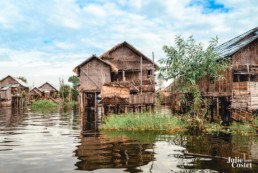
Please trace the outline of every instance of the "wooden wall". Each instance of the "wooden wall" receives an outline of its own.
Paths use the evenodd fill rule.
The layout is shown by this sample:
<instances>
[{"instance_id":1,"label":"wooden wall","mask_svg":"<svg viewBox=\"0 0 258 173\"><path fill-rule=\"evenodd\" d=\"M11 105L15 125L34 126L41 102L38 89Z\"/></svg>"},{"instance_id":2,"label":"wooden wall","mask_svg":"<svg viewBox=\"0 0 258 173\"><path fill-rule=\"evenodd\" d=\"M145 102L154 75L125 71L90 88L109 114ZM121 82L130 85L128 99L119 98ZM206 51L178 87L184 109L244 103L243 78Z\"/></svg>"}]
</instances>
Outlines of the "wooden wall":
<instances>
[{"instance_id":1,"label":"wooden wall","mask_svg":"<svg viewBox=\"0 0 258 173\"><path fill-rule=\"evenodd\" d=\"M42 91L47 91L54 92L57 90L49 84L47 83L44 84L38 88Z\"/></svg>"},{"instance_id":2,"label":"wooden wall","mask_svg":"<svg viewBox=\"0 0 258 173\"><path fill-rule=\"evenodd\" d=\"M17 81L10 77L5 78L4 80L0 81L0 86L3 86L13 84L19 84Z\"/></svg>"},{"instance_id":3,"label":"wooden wall","mask_svg":"<svg viewBox=\"0 0 258 173\"><path fill-rule=\"evenodd\" d=\"M136 70L140 70L141 66L140 68L141 62L140 64L141 58L137 54L127 47L126 46L122 46L110 53L110 58L106 59L115 65L119 70L132 70L132 69ZM143 58L142 63L142 68L145 69L149 69L149 70L153 69L153 63Z\"/></svg>"},{"instance_id":4,"label":"wooden wall","mask_svg":"<svg viewBox=\"0 0 258 173\"><path fill-rule=\"evenodd\" d=\"M99 93L101 89L103 84L106 83L111 82L111 76L110 67L102 62L96 59L94 59L92 60L80 68L80 76L79 78L80 82L79 91L84 91L88 92L93 91L99 91Z\"/></svg>"},{"instance_id":5,"label":"wooden wall","mask_svg":"<svg viewBox=\"0 0 258 173\"><path fill-rule=\"evenodd\" d=\"M243 48L239 51L233 55L232 60L232 64L234 68L237 68L238 65L247 65L245 64L252 65L258 65L258 38L257 40L247 46Z\"/></svg>"},{"instance_id":6,"label":"wooden wall","mask_svg":"<svg viewBox=\"0 0 258 173\"><path fill-rule=\"evenodd\" d=\"M232 91L232 71L233 70L229 69L222 72L221 71L221 75L225 76L223 77L224 78L215 82L211 81L209 76L207 75L202 78L198 83L200 88L203 95L204 96L230 96Z\"/></svg>"},{"instance_id":7,"label":"wooden wall","mask_svg":"<svg viewBox=\"0 0 258 173\"><path fill-rule=\"evenodd\" d=\"M11 99L12 95L11 92L11 88L9 88L5 90L0 90L0 99Z\"/></svg>"}]
</instances>

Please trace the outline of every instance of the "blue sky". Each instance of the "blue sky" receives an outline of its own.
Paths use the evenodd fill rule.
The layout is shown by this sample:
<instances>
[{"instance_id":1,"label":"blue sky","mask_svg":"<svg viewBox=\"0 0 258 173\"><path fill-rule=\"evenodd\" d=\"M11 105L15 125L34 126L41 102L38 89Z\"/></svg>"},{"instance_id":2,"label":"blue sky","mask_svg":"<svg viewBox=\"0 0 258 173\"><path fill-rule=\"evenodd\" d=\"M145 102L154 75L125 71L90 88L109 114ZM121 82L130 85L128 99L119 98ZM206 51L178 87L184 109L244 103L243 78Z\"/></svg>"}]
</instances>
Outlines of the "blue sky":
<instances>
[{"instance_id":1,"label":"blue sky","mask_svg":"<svg viewBox=\"0 0 258 173\"><path fill-rule=\"evenodd\" d=\"M146 55L151 57L152 50L155 52L155 58L158 59L165 57L162 50L162 45L173 45L175 35L181 35L185 37L193 35L196 40L206 43L213 37L218 36L221 43L257 26L258 16L258 1L254 0L167 0L160 1L150 0L50 0L38 1L34 0L0 0L0 79L9 74L15 76L25 76L28 80L30 85L38 86L46 81L52 82L57 87L60 78L66 79L73 74L72 69L78 64L93 54L99 55L116 44L121 42L126 41L133 45Z\"/></svg>"}]
</instances>

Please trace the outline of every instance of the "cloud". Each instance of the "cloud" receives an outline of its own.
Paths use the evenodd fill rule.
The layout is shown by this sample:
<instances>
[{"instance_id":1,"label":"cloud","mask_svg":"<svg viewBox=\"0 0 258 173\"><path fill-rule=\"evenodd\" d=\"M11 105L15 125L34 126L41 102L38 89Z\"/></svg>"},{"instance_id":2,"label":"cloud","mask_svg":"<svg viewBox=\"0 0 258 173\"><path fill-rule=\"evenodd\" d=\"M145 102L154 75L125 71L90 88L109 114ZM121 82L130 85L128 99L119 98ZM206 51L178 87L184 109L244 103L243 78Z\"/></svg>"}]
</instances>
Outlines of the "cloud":
<instances>
[{"instance_id":1,"label":"cloud","mask_svg":"<svg viewBox=\"0 0 258 173\"><path fill-rule=\"evenodd\" d=\"M149 0L118 0L114 1L102 0L89 1L87 0L48 0L40 1L11 0L7 1L0 1L1 10L0 13L0 67L1 69L0 78L8 74L13 74L17 76L23 75L36 83L42 83L42 81L50 80L54 83L58 84L59 77L63 76L67 77L73 73L72 68L93 54L99 55L120 42L127 41L151 58L154 51L156 60L165 57L162 49L163 45L173 45L175 35L181 35L185 37L192 35L199 41L206 43L213 37L218 36L221 43L253 28L258 24L253 21L258 21L257 0L211 0L207 1L201 0L165 0L161 1Z\"/></svg>"}]
</instances>

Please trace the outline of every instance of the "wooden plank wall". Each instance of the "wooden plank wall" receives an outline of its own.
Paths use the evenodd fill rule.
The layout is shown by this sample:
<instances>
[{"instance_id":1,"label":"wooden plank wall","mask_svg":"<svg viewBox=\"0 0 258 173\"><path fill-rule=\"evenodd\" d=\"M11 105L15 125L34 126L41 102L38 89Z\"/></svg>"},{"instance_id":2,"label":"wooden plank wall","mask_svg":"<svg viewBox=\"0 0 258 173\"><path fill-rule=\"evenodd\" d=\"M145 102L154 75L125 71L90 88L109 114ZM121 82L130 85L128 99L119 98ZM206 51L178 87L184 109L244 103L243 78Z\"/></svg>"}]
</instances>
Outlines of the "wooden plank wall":
<instances>
[{"instance_id":1,"label":"wooden plank wall","mask_svg":"<svg viewBox=\"0 0 258 173\"><path fill-rule=\"evenodd\" d=\"M154 104L155 102L155 94L153 93L142 93L144 94L130 95L129 102L132 105L149 104Z\"/></svg>"},{"instance_id":2,"label":"wooden plank wall","mask_svg":"<svg viewBox=\"0 0 258 173\"><path fill-rule=\"evenodd\" d=\"M207 75L202 78L198 83L199 86L204 97L205 96L215 96L213 97L222 96L230 96L232 91L232 71L229 67L229 69L222 72L220 73L224 76L223 79L219 80L215 82L213 82L211 81L209 76Z\"/></svg>"}]
</instances>

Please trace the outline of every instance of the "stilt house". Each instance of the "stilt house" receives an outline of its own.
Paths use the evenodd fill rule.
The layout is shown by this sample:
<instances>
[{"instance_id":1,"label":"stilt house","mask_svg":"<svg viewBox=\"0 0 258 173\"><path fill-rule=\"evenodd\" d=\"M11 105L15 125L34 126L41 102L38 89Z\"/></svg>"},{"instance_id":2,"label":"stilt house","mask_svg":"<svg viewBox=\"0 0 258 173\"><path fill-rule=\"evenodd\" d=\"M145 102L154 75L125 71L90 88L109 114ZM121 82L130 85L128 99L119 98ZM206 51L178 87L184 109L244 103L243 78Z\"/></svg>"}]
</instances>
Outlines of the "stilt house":
<instances>
[{"instance_id":1,"label":"stilt house","mask_svg":"<svg viewBox=\"0 0 258 173\"><path fill-rule=\"evenodd\" d=\"M57 97L58 91L54 86L47 82L43 84L39 87L37 88L44 94L42 95L46 98L52 97L55 97L55 94Z\"/></svg>"},{"instance_id":2,"label":"stilt house","mask_svg":"<svg viewBox=\"0 0 258 173\"><path fill-rule=\"evenodd\" d=\"M29 89L28 85L21 80L13 77L9 75L8 75L0 81L0 105L5 106L11 106L11 102L13 97L16 96L16 97L20 97L23 95L21 94L26 94L29 90Z\"/></svg>"},{"instance_id":3,"label":"stilt house","mask_svg":"<svg viewBox=\"0 0 258 173\"><path fill-rule=\"evenodd\" d=\"M41 90L36 87L34 87L34 88L30 90L29 94L29 98L30 102L33 101L39 100L39 99L43 98L44 93L41 91L39 91Z\"/></svg>"},{"instance_id":4,"label":"stilt house","mask_svg":"<svg viewBox=\"0 0 258 173\"><path fill-rule=\"evenodd\" d=\"M94 55L83 62L74 69L74 71L77 75L79 77L80 83L79 89L80 95L81 110L84 111L85 107L90 105L96 108L98 104L101 104L103 109L105 108L105 112L109 112L111 108L117 112L126 112L128 108L138 105L154 105L155 98L154 94L155 90L155 85L154 72L157 65L151 60L131 45L126 42L124 42L117 45L98 57Z\"/></svg>"},{"instance_id":5,"label":"stilt house","mask_svg":"<svg viewBox=\"0 0 258 173\"><path fill-rule=\"evenodd\" d=\"M228 41L217 47L217 52L221 58L226 58L230 59L230 68L223 72L224 78L225 79L214 82L207 76L203 77L199 82L199 87L201 88L202 96L211 98L213 100L211 108L211 115L215 115L225 117L232 116L230 117L237 120L244 119L250 119L250 115L258 110L258 27L255 28L240 35ZM172 83L171 87L173 102L172 100L172 105L176 108L176 99L178 94Z\"/></svg>"}]
</instances>

